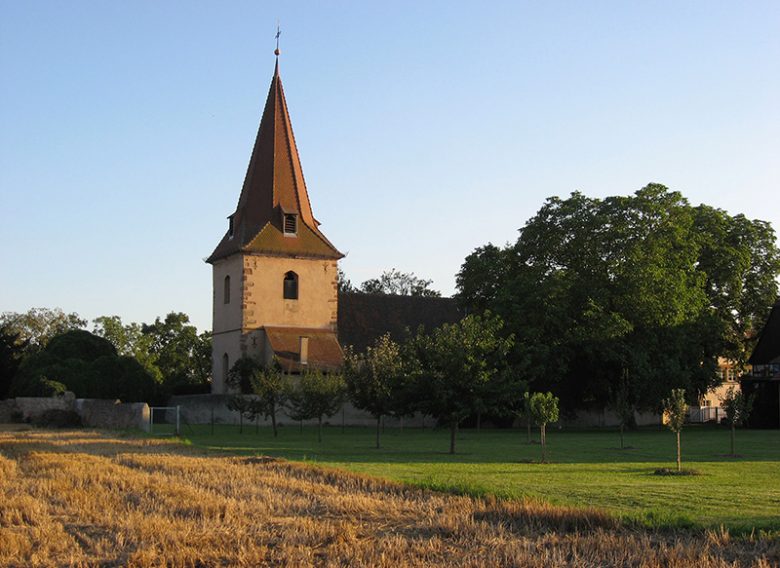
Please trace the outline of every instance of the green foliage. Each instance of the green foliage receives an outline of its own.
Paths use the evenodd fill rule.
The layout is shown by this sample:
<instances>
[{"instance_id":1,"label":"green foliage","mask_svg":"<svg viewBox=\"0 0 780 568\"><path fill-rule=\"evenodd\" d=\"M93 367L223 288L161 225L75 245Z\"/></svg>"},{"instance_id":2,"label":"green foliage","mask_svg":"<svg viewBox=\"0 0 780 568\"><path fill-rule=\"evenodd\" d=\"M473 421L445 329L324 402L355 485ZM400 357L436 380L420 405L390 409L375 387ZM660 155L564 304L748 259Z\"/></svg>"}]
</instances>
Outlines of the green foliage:
<instances>
[{"instance_id":1,"label":"green foliage","mask_svg":"<svg viewBox=\"0 0 780 568\"><path fill-rule=\"evenodd\" d=\"M529 403L531 414L535 423L540 426L555 422L559 419L559 399L549 392L545 393L533 393L530 398Z\"/></svg>"},{"instance_id":2,"label":"green foliage","mask_svg":"<svg viewBox=\"0 0 780 568\"><path fill-rule=\"evenodd\" d=\"M547 424L558 421L559 415L559 399L549 392L545 393L535 393L531 395L528 402L530 413L536 423L540 428L540 436L542 451L542 462L546 462L546 428Z\"/></svg>"},{"instance_id":3,"label":"green foliage","mask_svg":"<svg viewBox=\"0 0 780 568\"><path fill-rule=\"evenodd\" d=\"M516 340L509 360L537 390L550 390L560 395L563 408L569 411L589 406L601 409L607 404L627 370L631 395L639 410L659 410L662 398L674 387L699 395L715 384L716 357L726 355L743 360L776 295L780 258L771 226L703 206L694 209L680 194L654 183L630 196L595 199L574 192L568 199L550 198L521 231L517 242L504 248L487 245L468 255L457 278L459 298L464 307L476 313L488 309L500 315Z\"/></svg>"},{"instance_id":4,"label":"green foliage","mask_svg":"<svg viewBox=\"0 0 780 568\"><path fill-rule=\"evenodd\" d=\"M513 343L511 336L507 338L501 336L503 323L499 317L487 313L483 316L470 314L455 324L446 324L434 330L430 335L420 332L410 340L410 351L414 359L414 371L417 375L418 393L418 409L436 418L451 429L450 453L455 452L455 434L459 423L466 417L488 408L508 412L513 393L518 390L514 376L505 369L506 355Z\"/></svg>"},{"instance_id":5,"label":"green foliage","mask_svg":"<svg viewBox=\"0 0 780 568\"><path fill-rule=\"evenodd\" d=\"M154 335L142 333L142 326L136 323L124 324L119 316L102 316L93 320L93 333L111 341L120 356L131 356L136 359L158 384L163 382L163 375L156 363L157 357L151 350Z\"/></svg>"},{"instance_id":6,"label":"green foliage","mask_svg":"<svg viewBox=\"0 0 780 568\"><path fill-rule=\"evenodd\" d=\"M359 291L370 294L386 294L412 296L433 297L441 297L441 292L429 288L433 281L419 278L413 273L402 273L394 268L389 271L383 272L379 278L370 279L362 283Z\"/></svg>"},{"instance_id":7,"label":"green foliage","mask_svg":"<svg viewBox=\"0 0 780 568\"><path fill-rule=\"evenodd\" d=\"M729 423L734 426L742 426L747 422L755 399L755 395L751 395L746 397L742 391L732 387L727 393L722 402Z\"/></svg>"},{"instance_id":8,"label":"green foliage","mask_svg":"<svg viewBox=\"0 0 780 568\"><path fill-rule=\"evenodd\" d=\"M80 329L86 326L87 322L75 313L66 314L59 308L33 308L24 313L6 312L0 314L0 327L5 328L8 333L17 335L17 342L23 346L26 353L32 353L42 350L52 338L68 331Z\"/></svg>"},{"instance_id":9,"label":"green foliage","mask_svg":"<svg viewBox=\"0 0 780 568\"><path fill-rule=\"evenodd\" d=\"M285 390L286 380L281 368L275 359L268 368L256 359L248 357L241 357L233 366L228 374L228 385L242 393L235 396L243 399L242 395L252 394L251 403L247 406L243 400L235 403L233 409L245 413L252 418L256 415L262 415L272 420L274 435L278 434L276 423L276 413L285 402ZM247 407L241 410L238 406Z\"/></svg>"},{"instance_id":10,"label":"green foliage","mask_svg":"<svg viewBox=\"0 0 780 568\"><path fill-rule=\"evenodd\" d=\"M284 391L286 408L290 417L294 420L300 420L317 419L319 426L318 435L321 442L321 428L323 418L333 416L340 408L344 401L346 388L343 376L335 373L327 374L317 370L306 370L297 380L293 378L286 382Z\"/></svg>"},{"instance_id":11,"label":"green foliage","mask_svg":"<svg viewBox=\"0 0 780 568\"><path fill-rule=\"evenodd\" d=\"M72 391L79 398L95 398L118 399L128 402L152 401L156 394L156 385L153 379L133 357L118 356L114 347L109 341L83 330L72 330L51 339L43 350L28 357L24 360L12 385L11 392L14 396L51 396L67 390Z\"/></svg>"},{"instance_id":12,"label":"green foliage","mask_svg":"<svg viewBox=\"0 0 780 568\"><path fill-rule=\"evenodd\" d=\"M688 405L685 398L685 389L673 389L669 397L663 400L662 404L667 427L673 432L677 433L682 430L687 416Z\"/></svg>"},{"instance_id":13,"label":"green foliage","mask_svg":"<svg viewBox=\"0 0 780 568\"><path fill-rule=\"evenodd\" d=\"M162 320L158 317L153 324L123 324L119 316L105 316L94 319L94 333L110 341L120 355L133 356L160 386L160 397L165 399L178 389L188 385L202 385L208 383L211 375L211 334L207 332L199 334L194 325L188 325L190 319L186 314L171 312Z\"/></svg>"},{"instance_id":14,"label":"green foliage","mask_svg":"<svg viewBox=\"0 0 780 568\"><path fill-rule=\"evenodd\" d=\"M154 358L154 363L159 369L164 379L164 385L172 392L178 385L195 385L208 383L211 373L211 337L209 332L198 334L195 326L189 324L189 318L186 314L171 312L162 320L158 317L153 324L142 324L141 329L142 334L150 338L148 351Z\"/></svg>"},{"instance_id":15,"label":"green foliage","mask_svg":"<svg viewBox=\"0 0 780 568\"><path fill-rule=\"evenodd\" d=\"M685 397L685 389L672 389L670 397L662 400L662 406L667 427L676 434L677 450L677 471L681 472L681 445L680 434L686 419L688 407Z\"/></svg>"},{"instance_id":16,"label":"green foliage","mask_svg":"<svg viewBox=\"0 0 780 568\"><path fill-rule=\"evenodd\" d=\"M356 354L348 350L345 354L344 372L347 394L355 407L369 412L377 420L376 447L380 448L380 424L382 416L391 415L403 416L410 413L411 390L400 346L391 339L388 333L376 339L372 346L368 347L365 353Z\"/></svg>"},{"instance_id":17,"label":"green foliage","mask_svg":"<svg viewBox=\"0 0 780 568\"><path fill-rule=\"evenodd\" d=\"M746 397L741 390L737 390L732 387L725 396L722 402L728 420L730 425L731 435L731 454L735 456L735 427L744 425L747 421L751 412L755 399L755 393Z\"/></svg>"},{"instance_id":18,"label":"green foliage","mask_svg":"<svg viewBox=\"0 0 780 568\"><path fill-rule=\"evenodd\" d=\"M346 275L344 271L339 266L337 269L337 287L339 293L350 293L358 291L353 285L350 279Z\"/></svg>"},{"instance_id":19,"label":"green foliage","mask_svg":"<svg viewBox=\"0 0 780 568\"><path fill-rule=\"evenodd\" d=\"M226 405L228 409L239 413L240 434L243 432L243 423L244 419L251 421L255 419L260 412L260 406L258 401L256 398L242 394L234 394L229 397Z\"/></svg>"},{"instance_id":20,"label":"green foliage","mask_svg":"<svg viewBox=\"0 0 780 568\"><path fill-rule=\"evenodd\" d=\"M14 378L16 375L24 353L25 345L20 339L19 333L13 331L6 325L0 325L0 400L6 398Z\"/></svg>"}]
</instances>

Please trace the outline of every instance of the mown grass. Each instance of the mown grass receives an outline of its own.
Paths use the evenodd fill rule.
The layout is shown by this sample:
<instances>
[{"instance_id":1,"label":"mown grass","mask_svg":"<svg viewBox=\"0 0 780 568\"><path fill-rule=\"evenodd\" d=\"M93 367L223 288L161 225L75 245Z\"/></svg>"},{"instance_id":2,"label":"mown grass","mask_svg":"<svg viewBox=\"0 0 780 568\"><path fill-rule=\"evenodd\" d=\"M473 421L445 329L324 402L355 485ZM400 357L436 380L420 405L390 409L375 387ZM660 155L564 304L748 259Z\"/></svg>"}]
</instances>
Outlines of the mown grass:
<instances>
[{"instance_id":1,"label":"mown grass","mask_svg":"<svg viewBox=\"0 0 780 568\"><path fill-rule=\"evenodd\" d=\"M561 505L600 508L622 519L650 527L682 527L711 528L723 526L738 534L757 530L780 531L780 431L738 431L737 440L738 457L729 457L729 431L721 428L690 426L683 431L683 465L699 472L694 476L658 476L655 470L674 466L675 446L673 434L653 428L627 433L625 441L629 449L620 450L618 433L608 431L553 431L548 434L550 463L540 464L540 446L527 443L525 430L461 430L458 440L458 454L448 455L448 432L442 430L386 429L381 450L374 449L374 431L369 428L327 428L322 444L317 442L314 428L284 427L276 440L268 428L246 427L241 436L235 426L217 426L213 436L208 426L185 427L184 436L199 448L243 454L261 454L320 464L409 483L421 487L477 496L490 495L503 498L537 500Z\"/></svg>"},{"instance_id":2,"label":"mown grass","mask_svg":"<svg viewBox=\"0 0 780 568\"><path fill-rule=\"evenodd\" d=\"M513 566L546 567L566 566L707 567L774 566L780 562L780 540L761 536L733 539L727 531L652 531L625 527L612 517L594 510L534 503L449 495L338 470L257 457L216 455L169 440L126 436L122 438L93 431L32 431L0 432L0 567L94 566L167 567L252 566L480 566Z\"/></svg>"}]
</instances>

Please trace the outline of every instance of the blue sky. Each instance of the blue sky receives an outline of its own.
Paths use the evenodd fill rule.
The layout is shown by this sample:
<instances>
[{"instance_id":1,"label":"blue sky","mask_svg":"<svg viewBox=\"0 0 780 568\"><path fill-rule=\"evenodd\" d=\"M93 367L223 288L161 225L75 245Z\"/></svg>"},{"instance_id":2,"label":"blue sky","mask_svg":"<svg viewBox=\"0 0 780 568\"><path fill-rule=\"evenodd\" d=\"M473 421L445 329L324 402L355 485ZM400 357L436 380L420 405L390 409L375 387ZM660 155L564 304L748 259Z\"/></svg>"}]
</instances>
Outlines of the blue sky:
<instances>
[{"instance_id":1,"label":"blue sky","mask_svg":"<svg viewBox=\"0 0 780 568\"><path fill-rule=\"evenodd\" d=\"M204 260L223 234L238 197L272 73L275 23L282 22L282 77L314 211L326 235L348 256L341 265L355 283L394 267L434 280L434 287L450 295L462 259L478 245L511 241L548 196L579 190L594 196L631 193L650 182L661 182L691 199L780 225L780 2L304 2L0 1L0 311L23 311L33 306L60 307L88 318L117 313L127 321L149 321L172 310L187 312L201 330L211 326L211 274Z\"/></svg>"}]
</instances>

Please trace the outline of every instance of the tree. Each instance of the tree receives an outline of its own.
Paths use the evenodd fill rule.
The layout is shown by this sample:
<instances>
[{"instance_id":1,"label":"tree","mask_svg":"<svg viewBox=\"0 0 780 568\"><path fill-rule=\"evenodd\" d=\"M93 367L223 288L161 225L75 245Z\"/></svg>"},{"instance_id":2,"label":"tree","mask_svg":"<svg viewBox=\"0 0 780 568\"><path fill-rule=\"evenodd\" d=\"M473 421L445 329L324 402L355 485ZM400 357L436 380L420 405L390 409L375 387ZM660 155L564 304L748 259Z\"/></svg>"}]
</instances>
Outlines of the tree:
<instances>
[{"instance_id":1,"label":"tree","mask_svg":"<svg viewBox=\"0 0 780 568\"><path fill-rule=\"evenodd\" d=\"M189 317L183 313L170 312L163 321L158 317L153 324L142 324L141 333L149 338L148 351L154 359L154 364L160 369L167 391L172 392L177 386L207 384L211 374L211 337L209 332L198 334L196 327L189 324Z\"/></svg>"},{"instance_id":2,"label":"tree","mask_svg":"<svg viewBox=\"0 0 780 568\"><path fill-rule=\"evenodd\" d=\"M243 424L244 418L253 421L259 413L259 409L257 400L244 394L233 394L228 398L227 405L228 409L239 413L239 433L243 434Z\"/></svg>"},{"instance_id":3,"label":"tree","mask_svg":"<svg viewBox=\"0 0 780 568\"><path fill-rule=\"evenodd\" d=\"M285 380L281 368L275 359L269 367L264 366L260 361L249 357L241 357L233 366L228 374L228 385L239 390L242 395L250 394L254 395L253 404L250 408L244 408L243 412L253 412L253 417L258 414L271 419L274 437L278 436L276 417L279 409L284 404ZM237 405L244 407L243 402Z\"/></svg>"},{"instance_id":4,"label":"tree","mask_svg":"<svg viewBox=\"0 0 780 568\"><path fill-rule=\"evenodd\" d=\"M630 383L627 370L624 370L623 376L614 389L611 399L611 405L617 416L619 422L620 438L620 447L622 451L625 448L624 443L624 431L626 427L630 427L635 425L635 406L631 396Z\"/></svg>"},{"instance_id":5,"label":"tree","mask_svg":"<svg viewBox=\"0 0 780 568\"><path fill-rule=\"evenodd\" d=\"M380 449L381 420L383 416L395 414L399 411L399 402L403 397L405 371L400 346L391 339L388 333L376 339L373 346L369 346L364 354L356 354L350 351L345 354L344 376L348 395L355 407L369 412L376 419L376 448Z\"/></svg>"},{"instance_id":6,"label":"tree","mask_svg":"<svg viewBox=\"0 0 780 568\"><path fill-rule=\"evenodd\" d=\"M337 288L339 293L351 293L357 291L350 280L339 266L337 269Z\"/></svg>"},{"instance_id":7,"label":"tree","mask_svg":"<svg viewBox=\"0 0 780 568\"><path fill-rule=\"evenodd\" d=\"M473 314L488 309L505 319L505 332L515 334L515 346L509 356L511 365L529 379L535 390L550 390L561 393L561 407L569 412L586 407L604 409L627 370L633 400L639 410L660 410L662 399L675 387L699 396L714 386L718 355L744 359L776 296L780 259L772 226L703 206L694 209L682 195L658 184L651 184L631 195L595 199L576 192L566 199L551 197L521 230L516 242L503 248L490 245L478 248L466 258L457 277L459 302Z\"/></svg>"},{"instance_id":8,"label":"tree","mask_svg":"<svg viewBox=\"0 0 780 568\"><path fill-rule=\"evenodd\" d=\"M487 313L483 316L470 314L457 323L443 325L428 335L420 331L410 340L417 374L416 381L419 386L418 407L424 412L435 417L450 428L450 453L455 453L457 429L463 419L478 410L478 404L482 403L497 407L512 398L503 394L511 390L510 378L512 374L504 372L506 354L512 346L512 337L501 337L503 323L499 317Z\"/></svg>"},{"instance_id":9,"label":"tree","mask_svg":"<svg viewBox=\"0 0 780 568\"><path fill-rule=\"evenodd\" d=\"M84 330L72 330L52 338L43 350L28 357L23 361L10 390L14 396L49 396L67 390L72 391L79 398L97 398L118 399L128 402L150 402L156 397L156 384L152 376L132 357L119 356L111 343L105 339Z\"/></svg>"},{"instance_id":10,"label":"tree","mask_svg":"<svg viewBox=\"0 0 780 568\"><path fill-rule=\"evenodd\" d=\"M370 294L386 294L412 296L433 297L441 297L441 292L429 288L433 281L419 278L413 273L403 273L394 268L389 271L384 271L379 278L370 279L362 283L361 288L362 292Z\"/></svg>"},{"instance_id":11,"label":"tree","mask_svg":"<svg viewBox=\"0 0 780 568\"><path fill-rule=\"evenodd\" d=\"M748 419L754 402L755 395L745 396L741 390L737 390L732 387L722 401L730 425L731 435L731 455L735 457L735 427L744 425Z\"/></svg>"},{"instance_id":12,"label":"tree","mask_svg":"<svg viewBox=\"0 0 780 568\"><path fill-rule=\"evenodd\" d=\"M142 332L142 326L136 323L124 324L119 316L102 316L93 320L93 333L110 341L116 349L119 355L132 357L136 359L150 375L152 375L157 383L162 384L164 379L162 372L157 365L157 354L152 352L153 334Z\"/></svg>"},{"instance_id":13,"label":"tree","mask_svg":"<svg viewBox=\"0 0 780 568\"><path fill-rule=\"evenodd\" d=\"M559 399L550 392L542 393L537 393L532 394L529 401L531 414L534 420L540 428L540 436L542 455L541 460L543 464L546 460L546 427L548 423L556 422L559 417Z\"/></svg>"},{"instance_id":14,"label":"tree","mask_svg":"<svg viewBox=\"0 0 780 568\"><path fill-rule=\"evenodd\" d=\"M0 400L6 397L10 389L11 385L21 363L25 347L25 345L20 339L19 333L11 331L6 325L0 325Z\"/></svg>"},{"instance_id":15,"label":"tree","mask_svg":"<svg viewBox=\"0 0 780 568\"><path fill-rule=\"evenodd\" d=\"M344 379L342 375L334 373L327 374L317 370L306 370L297 381L293 380L286 383L285 394L285 405L291 418L297 420L318 419L318 441L322 442L322 426L323 418L332 416L337 412L343 403L345 392Z\"/></svg>"},{"instance_id":16,"label":"tree","mask_svg":"<svg viewBox=\"0 0 780 568\"><path fill-rule=\"evenodd\" d=\"M681 472L681 433L687 414L688 405L685 399L685 389L673 389L669 398L664 399L662 403L667 426L670 430L676 434L677 452L677 471Z\"/></svg>"},{"instance_id":17,"label":"tree","mask_svg":"<svg viewBox=\"0 0 780 568\"><path fill-rule=\"evenodd\" d=\"M68 331L84 328L88 322L74 313L67 314L59 308L33 308L24 313L5 312L0 315L0 325L9 332L17 335L19 343L25 346L25 351L30 353L42 350L52 338Z\"/></svg>"}]
</instances>

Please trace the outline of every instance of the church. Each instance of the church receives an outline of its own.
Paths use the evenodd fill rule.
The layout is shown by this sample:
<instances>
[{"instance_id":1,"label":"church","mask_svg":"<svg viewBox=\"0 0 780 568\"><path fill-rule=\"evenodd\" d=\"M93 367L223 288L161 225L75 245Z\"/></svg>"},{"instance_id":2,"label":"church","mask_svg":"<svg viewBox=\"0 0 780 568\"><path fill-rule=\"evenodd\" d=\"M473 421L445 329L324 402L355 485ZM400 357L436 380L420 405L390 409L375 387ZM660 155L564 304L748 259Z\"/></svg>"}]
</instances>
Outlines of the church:
<instances>
[{"instance_id":1,"label":"church","mask_svg":"<svg viewBox=\"0 0 780 568\"><path fill-rule=\"evenodd\" d=\"M238 358L246 356L257 358L268 364L275 356L287 372L298 372L307 367L328 371L338 369L344 360L337 336L338 299L337 284L337 262L344 256L324 235L313 213L286 103L277 59L276 65L243 185L235 211L228 216L225 234L207 260L213 267L213 311L212 394L224 393L227 373Z\"/></svg>"}]
</instances>

